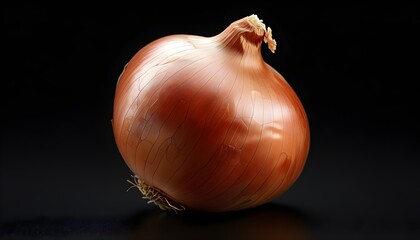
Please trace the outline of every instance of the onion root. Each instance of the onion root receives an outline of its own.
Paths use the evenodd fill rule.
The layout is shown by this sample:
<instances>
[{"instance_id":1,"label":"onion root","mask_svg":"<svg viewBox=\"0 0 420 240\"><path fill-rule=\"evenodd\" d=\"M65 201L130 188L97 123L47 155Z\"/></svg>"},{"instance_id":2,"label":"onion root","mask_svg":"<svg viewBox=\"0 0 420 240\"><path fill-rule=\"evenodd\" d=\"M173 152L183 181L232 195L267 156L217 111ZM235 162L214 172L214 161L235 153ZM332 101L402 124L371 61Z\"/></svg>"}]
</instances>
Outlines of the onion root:
<instances>
[{"instance_id":1,"label":"onion root","mask_svg":"<svg viewBox=\"0 0 420 240\"><path fill-rule=\"evenodd\" d=\"M139 190L143 195L143 199L148 199L148 204L153 203L159 207L161 209L167 211L173 211L176 213L179 211L187 210L184 206L172 202L159 191L145 182L139 179L137 175L135 175L131 177L133 177L133 181L127 180L132 186L131 186L126 190L128 191L133 188L135 187L139 189Z\"/></svg>"}]
</instances>

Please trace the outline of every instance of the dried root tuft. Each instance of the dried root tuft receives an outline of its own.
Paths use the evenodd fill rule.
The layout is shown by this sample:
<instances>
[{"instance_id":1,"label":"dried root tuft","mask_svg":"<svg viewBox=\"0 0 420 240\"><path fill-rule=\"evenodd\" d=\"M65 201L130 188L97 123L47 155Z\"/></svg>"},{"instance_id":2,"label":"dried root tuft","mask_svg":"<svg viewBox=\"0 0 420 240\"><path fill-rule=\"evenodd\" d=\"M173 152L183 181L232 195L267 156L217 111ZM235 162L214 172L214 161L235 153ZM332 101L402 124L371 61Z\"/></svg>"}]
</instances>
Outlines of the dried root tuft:
<instances>
[{"instance_id":1,"label":"dried root tuft","mask_svg":"<svg viewBox=\"0 0 420 240\"><path fill-rule=\"evenodd\" d=\"M161 209L167 211L174 211L176 214L179 211L187 210L184 206L175 203L171 201L167 198L159 191L138 178L139 177L135 175L131 177L133 177L133 181L127 180L132 186L131 186L126 190L128 191L134 187L138 188L143 195L143 199L148 199L148 204L153 203L159 207Z\"/></svg>"}]
</instances>

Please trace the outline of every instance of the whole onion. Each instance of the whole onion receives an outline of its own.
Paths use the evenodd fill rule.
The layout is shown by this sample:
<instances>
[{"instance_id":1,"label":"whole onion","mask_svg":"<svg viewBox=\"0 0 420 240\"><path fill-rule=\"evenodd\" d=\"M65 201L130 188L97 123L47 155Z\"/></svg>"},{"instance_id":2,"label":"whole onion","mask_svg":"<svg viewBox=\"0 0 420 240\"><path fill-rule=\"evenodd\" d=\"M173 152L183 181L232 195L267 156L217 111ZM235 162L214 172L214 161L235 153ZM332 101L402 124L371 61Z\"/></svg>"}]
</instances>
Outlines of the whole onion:
<instances>
[{"instance_id":1,"label":"whole onion","mask_svg":"<svg viewBox=\"0 0 420 240\"><path fill-rule=\"evenodd\" d=\"M165 210L181 211L186 209L210 212L234 211L259 206L276 198L292 186L303 170L309 150L310 136L308 120L300 99L281 74L265 62L261 54L261 45L263 40L274 53L277 43L272 37L272 32L257 16L253 14L233 22L223 32L211 37L182 34L169 35L151 42L138 51L128 63L117 82L114 103L113 130L117 146L124 160L134 175L133 186L137 187L147 199Z\"/></svg>"}]
</instances>

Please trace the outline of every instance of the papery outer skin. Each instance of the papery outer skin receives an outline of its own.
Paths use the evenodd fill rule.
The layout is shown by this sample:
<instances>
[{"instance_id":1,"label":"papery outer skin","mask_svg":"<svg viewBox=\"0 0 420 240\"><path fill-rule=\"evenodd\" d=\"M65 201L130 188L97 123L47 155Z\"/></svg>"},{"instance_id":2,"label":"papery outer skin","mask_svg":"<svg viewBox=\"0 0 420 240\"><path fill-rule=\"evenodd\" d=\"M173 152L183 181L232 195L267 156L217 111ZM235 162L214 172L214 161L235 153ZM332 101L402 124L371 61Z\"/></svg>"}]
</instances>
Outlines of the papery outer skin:
<instances>
[{"instance_id":1,"label":"papery outer skin","mask_svg":"<svg viewBox=\"0 0 420 240\"><path fill-rule=\"evenodd\" d=\"M189 35L172 35L156 40L142 48L128 63L118 82L115 96L113 126L116 143L121 154L131 171L144 181L162 192L165 196L189 209L217 212L238 210L257 206L270 201L286 191L296 181L304 167L309 149L309 126L305 111L298 97L290 86L280 74L261 59L260 42L255 44L244 43L243 38L228 38L221 36L211 38Z\"/></svg>"}]
</instances>

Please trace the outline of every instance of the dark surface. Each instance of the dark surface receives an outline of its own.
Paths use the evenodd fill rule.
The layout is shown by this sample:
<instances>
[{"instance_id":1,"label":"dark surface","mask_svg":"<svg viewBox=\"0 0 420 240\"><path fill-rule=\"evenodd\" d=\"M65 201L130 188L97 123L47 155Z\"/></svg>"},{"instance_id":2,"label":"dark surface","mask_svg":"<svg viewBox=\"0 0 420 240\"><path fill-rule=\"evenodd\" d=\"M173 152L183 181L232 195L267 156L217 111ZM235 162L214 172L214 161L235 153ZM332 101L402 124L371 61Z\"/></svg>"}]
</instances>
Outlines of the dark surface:
<instances>
[{"instance_id":1,"label":"dark surface","mask_svg":"<svg viewBox=\"0 0 420 240\"><path fill-rule=\"evenodd\" d=\"M1 83L2 96L0 183L0 239L166 239L172 237L183 239L213 239L217 238L240 239L305 239L420 239L420 205L418 88L418 48L419 10L414 5L346 6L327 7L275 6L259 1L255 4L228 7L218 4L199 10L202 6L176 4L163 6L159 4L147 8L128 4L104 5L99 9L82 6L19 4L2 7L4 67ZM221 214L182 213L177 215L164 212L146 202L136 190L126 191L131 174L116 149L111 127L113 94L116 81L125 63L145 44L159 37L175 33L184 33L208 36L217 34L233 21L254 13L272 28L279 47L274 55L263 45L262 52L266 61L280 72L297 92L306 108L311 127L311 148L307 164L300 178L291 189L272 203L244 212Z\"/></svg>"}]
</instances>

